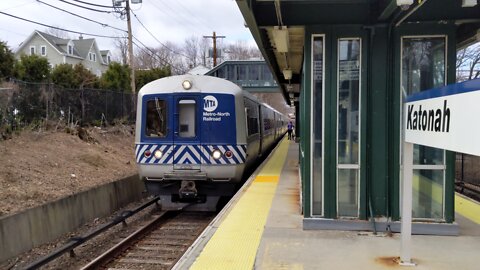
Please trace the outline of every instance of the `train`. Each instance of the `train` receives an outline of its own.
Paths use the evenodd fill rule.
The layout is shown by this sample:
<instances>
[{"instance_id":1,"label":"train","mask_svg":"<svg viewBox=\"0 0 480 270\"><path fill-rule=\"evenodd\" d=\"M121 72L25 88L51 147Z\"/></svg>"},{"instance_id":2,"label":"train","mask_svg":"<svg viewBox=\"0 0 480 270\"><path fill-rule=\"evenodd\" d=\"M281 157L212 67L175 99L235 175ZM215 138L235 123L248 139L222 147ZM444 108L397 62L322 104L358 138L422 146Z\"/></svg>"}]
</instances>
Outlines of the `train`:
<instances>
[{"instance_id":1,"label":"train","mask_svg":"<svg viewBox=\"0 0 480 270\"><path fill-rule=\"evenodd\" d=\"M140 179L144 182L148 193L159 196L162 209L180 209L186 206L194 210L207 211L214 210L220 198L232 196L245 177L245 173L279 141L286 134L288 118L270 106L261 102L254 96L228 80L204 75L177 75L154 80L142 87L138 92L135 137L135 155Z\"/></svg>"}]
</instances>

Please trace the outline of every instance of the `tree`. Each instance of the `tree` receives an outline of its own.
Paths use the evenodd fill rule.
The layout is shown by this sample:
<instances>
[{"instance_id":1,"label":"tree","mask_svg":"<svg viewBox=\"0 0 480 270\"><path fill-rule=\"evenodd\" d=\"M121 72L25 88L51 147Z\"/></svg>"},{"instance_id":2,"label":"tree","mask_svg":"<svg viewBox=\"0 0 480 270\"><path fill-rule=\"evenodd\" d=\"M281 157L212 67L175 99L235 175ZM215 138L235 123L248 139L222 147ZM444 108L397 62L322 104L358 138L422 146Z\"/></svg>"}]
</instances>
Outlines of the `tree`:
<instances>
[{"instance_id":1,"label":"tree","mask_svg":"<svg viewBox=\"0 0 480 270\"><path fill-rule=\"evenodd\" d=\"M246 42L244 41L237 41L236 43L228 45L226 50L228 54L227 60L246 60L254 58L262 59L262 56L258 48L248 46Z\"/></svg>"},{"instance_id":2,"label":"tree","mask_svg":"<svg viewBox=\"0 0 480 270\"><path fill-rule=\"evenodd\" d=\"M107 70L102 76L100 80L100 87L104 89L114 90L127 92L131 92L130 83L130 69L127 65L123 65L116 62L112 62Z\"/></svg>"},{"instance_id":3,"label":"tree","mask_svg":"<svg viewBox=\"0 0 480 270\"><path fill-rule=\"evenodd\" d=\"M76 87L74 85L75 73L71 64L58 64L52 71L51 77L53 83L62 87L67 88L72 88Z\"/></svg>"},{"instance_id":4,"label":"tree","mask_svg":"<svg viewBox=\"0 0 480 270\"><path fill-rule=\"evenodd\" d=\"M128 48L127 37L125 34L124 36L116 38L113 40L114 46L117 49L116 57L115 57L117 61L124 65L126 65L128 60ZM117 57L117 53L118 53L119 54Z\"/></svg>"},{"instance_id":5,"label":"tree","mask_svg":"<svg viewBox=\"0 0 480 270\"><path fill-rule=\"evenodd\" d=\"M76 89L82 89L85 87L95 88L98 84L98 78L81 64L78 64L74 66L70 64L60 64L55 67L52 71L52 82L57 85L61 86L65 88Z\"/></svg>"},{"instance_id":6,"label":"tree","mask_svg":"<svg viewBox=\"0 0 480 270\"><path fill-rule=\"evenodd\" d=\"M475 79L480 77L480 44L478 43L458 51L457 54L457 61L456 65L457 71L457 81L462 81Z\"/></svg>"},{"instance_id":7,"label":"tree","mask_svg":"<svg viewBox=\"0 0 480 270\"><path fill-rule=\"evenodd\" d=\"M63 30L58 29L56 29L61 27L57 25L53 25L58 28L53 28L49 27L44 30L45 32L46 33L59 38L66 39L71 39L69 33Z\"/></svg>"},{"instance_id":8,"label":"tree","mask_svg":"<svg viewBox=\"0 0 480 270\"><path fill-rule=\"evenodd\" d=\"M13 74L13 70L15 61L14 55L5 42L1 41L0 42L0 81L1 81L9 77Z\"/></svg>"},{"instance_id":9,"label":"tree","mask_svg":"<svg viewBox=\"0 0 480 270\"><path fill-rule=\"evenodd\" d=\"M146 84L157 79L158 79L172 75L169 67L166 67L162 69L160 68L156 68L148 70L137 70L135 79L136 81L136 89L138 90Z\"/></svg>"},{"instance_id":10,"label":"tree","mask_svg":"<svg viewBox=\"0 0 480 270\"><path fill-rule=\"evenodd\" d=\"M84 87L91 88L98 88L99 86L99 78L89 70L85 68L82 64L76 64L73 69L75 74L74 79L74 86L77 88L83 89Z\"/></svg>"},{"instance_id":11,"label":"tree","mask_svg":"<svg viewBox=\"0 0 480 270\"><path fill-rule=\"evenodd\" d=\"M190 38L185 39L185 43L183 49L184 53L187 58L186 60L189 67L190 68L197 66L197 61L199 60L200 52L199 54L200 44L198 38L194 36L188 37Z\"/></svg>"},{"instance_id":12,"label":"tree","mask_svg":"<svg viewBox=\"0 0 480 270\"><path fill-rule=\"evenodd\" d=\"M45 82L49 79L50 73L50 67L47 59L43 57L36 55L22 55L19 61L15 64L14 69L14 74L16 78L27 82Z\"/></svg>"}]
</instances>

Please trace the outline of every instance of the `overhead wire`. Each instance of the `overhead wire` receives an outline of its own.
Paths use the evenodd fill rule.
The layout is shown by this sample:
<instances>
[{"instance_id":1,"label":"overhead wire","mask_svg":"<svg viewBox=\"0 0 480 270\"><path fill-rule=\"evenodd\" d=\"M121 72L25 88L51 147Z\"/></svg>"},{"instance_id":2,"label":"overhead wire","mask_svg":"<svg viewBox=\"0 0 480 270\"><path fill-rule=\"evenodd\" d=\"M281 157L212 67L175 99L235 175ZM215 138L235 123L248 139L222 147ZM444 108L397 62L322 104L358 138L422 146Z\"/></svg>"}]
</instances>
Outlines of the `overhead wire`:
<instances>
[{"instance_id":1,"label":"overhead wire","mask_svg":"<svg viewBox=\"0 0 480 270\"><path fill-rule=\"evenodd\" d=\"M175 54L185 57L190 60L193 60L188 56L186 55L176 51L170 48L164 44L156 37L151 32L140 20L136 14L132 11L132 13L136 19L145 30L160 44L165 48Z\"/></svg>"},{"instance_id":2,"label":"overhead wire","mask_svg":"<svg viewBox=\"0 0 480 270\"><path fill-rule=\"evenodd\" d=\"M194 13L189 10L189 8L182 4L181 1L173 1L171 2L180 5L182 9L186 11L186 12L190 14L189 17L194 19L201 24L203 24L204 27L210 31L213 28L207 25L203 19L198 17ZM177 14L182 14L182 12L177 12L179 13L174 13ZM201 22L200 18L201 19L203 20Z\"/></svg>"},{"instance_id":3,"label":"overhead wire","mask_svg":"<svg viewBox=\"0 0 480 270\"><path fill-rule=\"evenodd\" d=\"M178 68L167 60L158 55L156 52L151 50L151 49L136 38L134 37L143 47L143 48L139 46L136 42L132 41L133 44L145 52L146 51L150 52L152 56L156 56L158 60L160 60L164 65L176 70L176 71L180 73L183 72L182 70Z\"/></svg>"},{"instance_id":4,"label":"overhead wire","mask_svg":"<svg viewBox=\"0 0 480 270\"><path fill-rule=\"evenodd\" d=\"M166 7L171 12L170 14L178 14L179 16L172 16L170 17L178 23L176 24L183 26L183 28L187 29L191 29L193 27L190 25L186 25L185 22L189 21L183 19L183 21L180 17L178 17L182 15L182 12L177 12L168 5L163 6ZM148 2L158 10L167 16L169 16L169 15L163 8L159 7L155 1Z\"/></svg>"},{"instance_id":5,"label":"overhead wire","mask_svg":"<svg viewBox=\"0 0 480 270\"><path fill-rule=\"evenodd\" d=\"M73 3L63 0L56 0L58 1L72 5L78 7L89 10L98 12L103 13L109 13L109 14L113 12L114 11L109 11L96 9L88 7L87 7ZM112 6L111 8L113 8Z\"/></svg>"},{"instance_id":6,"label":"overhead wire","mask_svg":"<svg viewBox=\"0 0 480 270\"><path fill-rule=\"evenodd\" d=\"M72 15L83 19L88 21L96 23L104 27L107 27L124 32L126 33L127 31L123 29L111 26L107 24L94 20L91 19L77 14L60 8L54 6L40 0L35 0L38 2L53 8L64 12Z\"/></svg>"},{"instance_id":7,"label":"overhead wire","mask_svg":"<svg viewBox=\"0 0 480 270\"><path fill-rule=\"evenodd\" d=\"M98 7L109 8L114 8L114 6L109 6L96 4L89 2L82 1L78 0L73 0L71 1L78 2L84 4L85 4Z\"/></svg>"},{"instance_id":8,"label":"overhead wire","mask_svg":"<svg viewBox=\"0 0 480 270\"><path fill-rule=\"evenodd\" d=\"M104 35L94 34L83 32L65 29L66 28L62 28L55 26L49 25L31 20L20 17L7 13L0 11L0 15L1 14L15 18L21 20L39 25L55 29L60 30L67 32L84 35L91 36L107 38L119 38L115 36L110 36Z\"/></svg>"}]
</instances>

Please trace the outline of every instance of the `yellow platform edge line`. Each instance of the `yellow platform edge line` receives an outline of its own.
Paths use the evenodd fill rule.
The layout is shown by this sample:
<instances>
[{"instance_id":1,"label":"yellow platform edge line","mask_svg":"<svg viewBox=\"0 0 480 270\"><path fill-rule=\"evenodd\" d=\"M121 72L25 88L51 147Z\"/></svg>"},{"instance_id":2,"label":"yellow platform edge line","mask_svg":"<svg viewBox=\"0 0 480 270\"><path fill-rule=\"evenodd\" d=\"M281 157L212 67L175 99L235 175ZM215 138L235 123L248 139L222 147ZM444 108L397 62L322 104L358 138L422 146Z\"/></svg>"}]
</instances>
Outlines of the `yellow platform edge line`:
<instances>
[{"instance_id":1,"label":"yellow platform edge line","mask_svg":"<svg viewBox=\"0 0 480 270\"><path fill-rule=\"evenodd\" d=\"M278 182L279 178L279 176L275 176L267 175L269 176L261 175L260 175L255 178L254 182Z\"/></svg>"},{"instance_id":2,"label":"yellow platform edge line","mask_svg":"<svg viewBox=\"0 0 480 270\"><path fill-rule=\"evenodd\" d=\"M463 197L456 194L455 197L455 209L457 213L474 222L477 224L480 224L480 205L468 199L463 198Z\"/></svg>"},{"instance_id":3,"label":"yellow platform edge line","mask_svg":"<svg viewBox=\"0 0 480 270\"><path fill-rule=\"evenodd\" d=\"M288 149L288 140L284 139L272 155L267 163L261 170L259 174L241 197L235 206L220 225L215 233L190 268L191 269L252 269L254 265L256 254L276 190L280 173L285 162Z\"/></svg>"}]
</instances>

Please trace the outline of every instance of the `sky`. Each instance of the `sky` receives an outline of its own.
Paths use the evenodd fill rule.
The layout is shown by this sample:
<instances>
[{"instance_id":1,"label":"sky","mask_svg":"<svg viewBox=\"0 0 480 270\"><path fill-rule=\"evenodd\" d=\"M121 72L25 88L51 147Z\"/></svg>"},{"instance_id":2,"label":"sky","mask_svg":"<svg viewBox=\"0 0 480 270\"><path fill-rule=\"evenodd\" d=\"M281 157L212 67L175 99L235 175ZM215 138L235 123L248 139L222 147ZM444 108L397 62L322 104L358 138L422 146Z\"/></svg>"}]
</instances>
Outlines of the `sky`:
<instances>
[{"instance_id":1,"label":"sky","mask_svg":"<svg viewBox=\"0 0 480 270\"><path fill-rule=\"evenodd\" d=\"M241 41L251 46L256 46L249 29L244 26L244 20L235 0L143 0L142 4L131 4L131 9L146 28L146 30L132 14L132 34L144 44L150 47L157 47L162 46L160 42L164 43L168 41L175 43L180 46L184 43L185 39L194 36L198 38L212 35L214 30L219 35L226 36L226 39L218 39L219 45ZM112 6L112 0L40 0L0 0L0 12L6 13L41 23L75 31L110 36L117 36L122 35L121 31L79 18L75 16L46 5L48 4L88 18L110 26L127 30L127 21L119 18L118 14L93 11L71 5L66 2L100 10L112 10L81 3L82 2L93 3L97 5ZM10 17L4 14L0 14L0 40L6 42L14 52L18 47L34 30L45 31L47 27L35 24ZM101 50L114 50L113 40L109 38L95 37ZM78 34L71 33L69 37L78 38ZM156 37L154 38L150 35L148 30ZM87 39L92 36L82 35Z\"/></svg>"}]
</instances>

